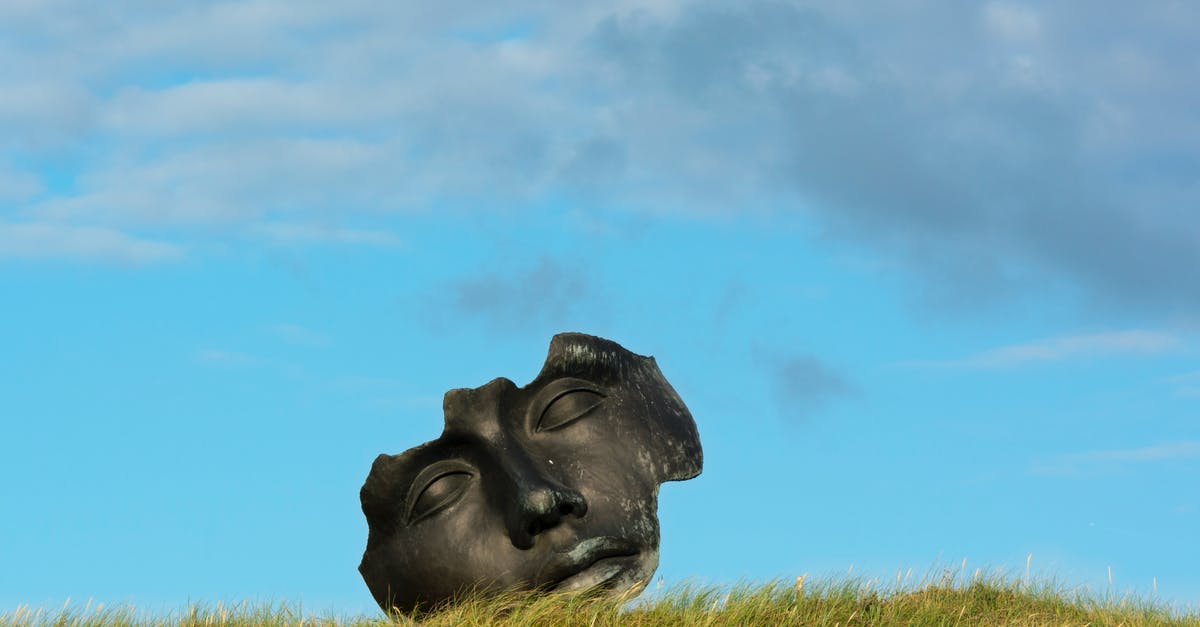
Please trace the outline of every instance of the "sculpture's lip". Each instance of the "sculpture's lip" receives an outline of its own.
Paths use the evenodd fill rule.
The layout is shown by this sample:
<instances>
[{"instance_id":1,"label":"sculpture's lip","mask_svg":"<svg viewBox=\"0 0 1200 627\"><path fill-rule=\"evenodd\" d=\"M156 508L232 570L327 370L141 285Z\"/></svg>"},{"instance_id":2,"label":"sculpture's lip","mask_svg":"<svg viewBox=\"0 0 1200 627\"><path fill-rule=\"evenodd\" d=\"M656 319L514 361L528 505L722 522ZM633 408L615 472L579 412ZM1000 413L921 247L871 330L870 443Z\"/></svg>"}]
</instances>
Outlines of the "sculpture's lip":
<instances>
[{"instance_id":1,"label":"sculpture's lip","mask_svg":"<svg viewBox=\"0 0 1200 627\"><path fill-rule=\"evenodd\" d=\"M635 566L638 554L628 554L600 558L580 571L562 579L548 589L554 592L577 592L606 586L617 580L618 576Z\"/></svg>"},{"instance_id":2,"label":"sculpture's lip","mask_svg":"<svg viewBox=\"0 0 1200 627\"><path fill-rule=\"evenodd\" d=\"M584 540L565 551L554 553L539 570L536 580L542 583L547 590L566 592L586 590L609 583L621 573L634 566L640 551L634 543L615 537L606 536Z\"/></svg>"}]
</instances>

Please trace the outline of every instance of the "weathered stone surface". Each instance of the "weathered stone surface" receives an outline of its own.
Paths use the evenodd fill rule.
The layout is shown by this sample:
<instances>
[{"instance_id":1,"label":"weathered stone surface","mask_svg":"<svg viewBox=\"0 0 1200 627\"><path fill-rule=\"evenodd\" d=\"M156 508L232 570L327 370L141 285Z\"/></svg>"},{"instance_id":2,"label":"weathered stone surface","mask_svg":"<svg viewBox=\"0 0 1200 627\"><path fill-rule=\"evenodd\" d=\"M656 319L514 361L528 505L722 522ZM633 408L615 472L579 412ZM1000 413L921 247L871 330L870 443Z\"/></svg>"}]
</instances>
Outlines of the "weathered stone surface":
<instances>
[{"instance_id":1,"label":"weathered stone surface","mask_svg":"<svg viewBox=\"0 0 1200 627\"><path fill-rule=\"evenodd\" d=\"M380 607L406 612L447 602L461 591L518 588L570 591L599 587L618 593L647 583L658 565L657 493L661 482L693 478L702 471L702 452L696 426L688 409L660 372L653 358L633 354L613 341L574 333L555 335L540 375L523 388L502 377L476 389L454 389L444 395L444 431L440 437L398 455L379 455L360 493L370 535L359 570Z\"/></svg>"}]
</instances>

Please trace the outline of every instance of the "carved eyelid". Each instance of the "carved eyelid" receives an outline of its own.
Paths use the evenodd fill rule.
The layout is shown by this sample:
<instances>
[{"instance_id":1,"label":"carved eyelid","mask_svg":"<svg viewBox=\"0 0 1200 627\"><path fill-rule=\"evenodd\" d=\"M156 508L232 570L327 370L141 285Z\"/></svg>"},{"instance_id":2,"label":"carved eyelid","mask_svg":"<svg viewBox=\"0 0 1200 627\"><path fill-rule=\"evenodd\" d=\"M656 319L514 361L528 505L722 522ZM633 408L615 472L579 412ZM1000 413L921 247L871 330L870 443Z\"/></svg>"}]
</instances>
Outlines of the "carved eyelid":
<instances>
[{"instance_id":1,"label":"carved eyelid","mask_svg":"<svg viewBox=\"0 0 1200 627\"><path fill-rule=\"evenodd\" d=\"M404 515L403 519L408 525L416 522L437 511L440 507L433 510L427 514L414 519L413 510L418 500L431 485L446 475L462 473L474 478L476 474L475 468L460 460L443 460L432 464L417 474L409 487L405 500ZM456 495L450 500L456 500L460 495Z\"/></svg>"},{"instance_id":2,"label":"carved eyelid","mask_svg":"<svg viewBox=\"0 0 1200 627\"><path fill-rule=\"evenodd\" d=\"M537 432L547 410L558 400L564 396L573 392L583 391L592 393L604 398L608 396L600 386L586 380L573 378L560 378L549 384L539 391L534 400L528 407L528 422L532 431ZM575 421L573 419L564 424Z\"/></svg>"}]
</instances>

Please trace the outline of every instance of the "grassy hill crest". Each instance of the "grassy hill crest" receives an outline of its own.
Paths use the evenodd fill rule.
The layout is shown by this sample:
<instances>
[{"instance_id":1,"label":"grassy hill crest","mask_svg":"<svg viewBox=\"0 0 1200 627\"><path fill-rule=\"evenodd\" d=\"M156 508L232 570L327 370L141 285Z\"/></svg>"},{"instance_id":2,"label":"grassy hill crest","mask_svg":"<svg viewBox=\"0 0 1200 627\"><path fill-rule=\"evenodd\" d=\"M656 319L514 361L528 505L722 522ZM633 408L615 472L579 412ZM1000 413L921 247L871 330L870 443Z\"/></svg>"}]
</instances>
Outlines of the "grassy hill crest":
<instances>
[{"instance_id":1,"label":"grassy hill crest","mask_svg":"<svg viewBox=\"0 0 1200 627\"><path fill-rule=\"evenodd\" d=\"M389 625L625 626L824 625L841 627L855 625L1173 625L1200 627L1200 611L1173 609L1160 602L1128 596L1094 595L1048 583L1031 584L998 578L956 582L950 578L913 587L877 585L876 581L850 580L817 581L798 577L796 581L737 585L730 587L684 585L631 600L582 595L552 595L521 593L471 596L449 606L410 617L380 615L357 617L305 614L299 606L290 604L197 604L167 615L152 615L132 607L70 606L52 610L24 607L0 615L0 627L115 627L153 625L203 626L312 625L385 627Z\"/></svg>"}]
</instances>

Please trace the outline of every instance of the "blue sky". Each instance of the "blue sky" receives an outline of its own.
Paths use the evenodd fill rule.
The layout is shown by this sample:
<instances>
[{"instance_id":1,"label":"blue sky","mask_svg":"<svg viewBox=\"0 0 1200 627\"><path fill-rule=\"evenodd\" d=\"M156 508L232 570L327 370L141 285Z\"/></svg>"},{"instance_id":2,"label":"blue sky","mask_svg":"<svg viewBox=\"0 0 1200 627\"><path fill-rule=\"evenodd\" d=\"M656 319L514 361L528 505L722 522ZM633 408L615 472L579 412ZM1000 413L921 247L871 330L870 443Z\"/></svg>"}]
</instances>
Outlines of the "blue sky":
<instances>
[{"instance_id":1,"label":"blue sky","mask_svg":"<svg viewBox=\"0 0 1200 627\"><path fill-rule=\"evenodd\" d=\"M537 373L553 333L571 330L606 336L657 361L697 418L707 459L700 478L662 488L662 577L715 582L844 573L889 579L910 568L1026 569L1101 592L1130 590L1179 603L1200 604L1200 195L1200 9L1192 2L1109 3L743 2L621 0L617 2L416 4L249 2L6 2L0 5L0 407L6 453L0 463L0 609L87 599L171 608L190 600L293 599L310 608L369 613L375 607L355 569L367 536L356 494L375 454L402 451L440 433L442 392L506 376L523 385Z\"/></svg>"}]
</instances>

